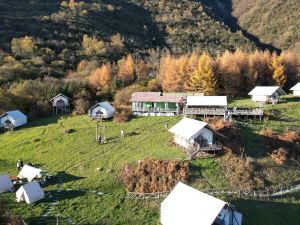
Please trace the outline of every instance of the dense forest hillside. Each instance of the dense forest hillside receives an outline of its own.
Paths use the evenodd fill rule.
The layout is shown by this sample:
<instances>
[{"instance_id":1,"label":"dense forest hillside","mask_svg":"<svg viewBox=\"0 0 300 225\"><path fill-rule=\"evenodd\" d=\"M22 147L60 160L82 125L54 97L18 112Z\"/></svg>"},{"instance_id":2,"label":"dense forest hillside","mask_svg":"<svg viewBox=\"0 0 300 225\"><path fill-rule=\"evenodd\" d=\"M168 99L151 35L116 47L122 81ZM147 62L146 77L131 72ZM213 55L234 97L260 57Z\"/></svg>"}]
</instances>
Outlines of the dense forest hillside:
<instances>
[{"instance_id":1,"label":"dense forest hillside","mask_svg":"<svg viewBox=\"0 0 300 225\"><path fill-rule=\"evenodd\" d=\"M294 48L294 50L300 52L300 22L299 18L300 12L299 13L300 1L298 0L283 0L285 1L271 0L266 1L264 0L233 0L233 15L238 18L238 22L242 28L247 30L247 31L260 38L263 42L272 44L278 48L285 50L285 49Z\"/></svg>"}]
</instances>

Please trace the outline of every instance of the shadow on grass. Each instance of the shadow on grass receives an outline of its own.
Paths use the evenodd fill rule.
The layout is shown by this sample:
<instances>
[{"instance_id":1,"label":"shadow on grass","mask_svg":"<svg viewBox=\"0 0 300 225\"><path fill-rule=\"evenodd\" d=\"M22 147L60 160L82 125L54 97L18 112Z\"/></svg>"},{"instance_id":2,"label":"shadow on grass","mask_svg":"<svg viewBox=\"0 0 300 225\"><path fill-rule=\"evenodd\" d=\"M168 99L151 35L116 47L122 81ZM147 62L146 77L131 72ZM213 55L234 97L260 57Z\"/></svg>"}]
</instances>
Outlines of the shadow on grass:
<instances>
[{"instance_id":1,"label":"shadow on grass","mask_svg":"<svg viewBox=\"0 0 300 225\"><path fill-rule=\"evenodd\" d=\"M46 187L52 185L61 184L76 181L83 179L85 179L85 177L81 177L77 176L67 173L64 171L60 171L55 175L51 177L49 181L47 181L44 185L43 183L43 187Z\"/></svg>"},{"instance_id":2,"label":"shadow on grass","mask_svg":"<svg viewBox=\"0 0 300 225\"><path fill-rule=\"evenodd\" d=\"M300 220L299 207L299 203L295 202L288 202L287 200L283 201L250 200L240 199L236 199L231 201L232 204L236 206L239 211L243 214L244 220L244 225L270 225L268 224L277 225L293 225L298 224ZM299 193L295 198L299 200Z\"/></svg>"}]
</instances>

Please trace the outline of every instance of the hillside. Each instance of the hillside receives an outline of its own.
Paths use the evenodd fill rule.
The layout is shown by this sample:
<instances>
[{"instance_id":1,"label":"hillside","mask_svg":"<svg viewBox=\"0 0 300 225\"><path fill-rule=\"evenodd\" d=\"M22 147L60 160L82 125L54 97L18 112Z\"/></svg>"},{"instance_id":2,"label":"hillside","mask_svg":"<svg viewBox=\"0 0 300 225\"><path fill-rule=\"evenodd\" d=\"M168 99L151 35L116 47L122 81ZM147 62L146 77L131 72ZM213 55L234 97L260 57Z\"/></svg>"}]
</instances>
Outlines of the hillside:
<instances>
[{"instance_id":1,"label":"hillside","mask_svg":"<svg viewBox=\"0 0 300 225\"><path fill-rule=\"evenodd\" d=\"M295 50L295 52L300 52L300 22L298 18L299 16L299 12L300 2L297 0L290 0L282 1L272 0L268 1L258 0L254 0L250 1L246 0L233 0L233 10L232 14L238 18L238 22L242 28L246 30L259 38L262 42L271 44L278 48L285 50L290 48Z\"/></svg>"},{"instance_id":2,"label":"hillside","mask_svg":"<svg viewBox=\"0 0 300 225\"><path fill-rule=\"evenodd\" d=\"M254 50L254 44L238 33L233 33L225 26L208 15L205 6L193 1L184 0L176 1L159 1L155 0L147 1L132 0L112 1L103 0L67 1L54 0L50 1L39 0L29 1L24 0L16 1L8 1L0 0L0 47L19 61L26 68L21 73L33 73L32 77L48 75L59 77L63 77L68 69L73 69L81 59L117 60L129 52L143 55L147 49L165 48L175 53L181 53L204 50L214 54L239 48L246 50ZM21 38L25 36L31 37L36 49L30 54L21 54L14 49L11 43L14 38ZM94 42L93 50L87 48L83 39ZM0 65L3 59L0 53Z\"/></svg>"},{"instance_id":3,"label":"hillside","mask_svg":"<svg viewBox=\"0 0 300 225\"><path fill-rule=\"evenodd\" d=\"M49 225L56 224L56 215L61 214L59 224L70 224L70 219L77 224L88 224L92 225L101 224L156 224L159 220L159 201L143 201L127 199L124 186L120 177L122 167L128 163L132 163L144 158L169 160L170 159L185 159L183 152L175 146L169 144L173 135L164 129L165 122L170 126L181 119L177 117L158 117L136 118L126 123L114 123L110 121L101 123L107 127L108 143L99 146L95 140L95 122L84 115L80 116L52 117L34 122L25 127L15 131L0 134L0 171L14 176L17 172L14 164L18 158L22 158L25 162L30 162L45 170L54 177L44 185L44 189L53 196L32 205L28 205L15 202L15 193L1 194L1 198L6 204L8 209L15 214L21 214L29 224L41 224L44 218ZM277 165L271 159L268 153L262 137L259 133L261 129L267 127L281 132L286 128L299 128L299 102L295 102L294 98L289 98L287 103L267 107L267 112L278 111L278 117L271 117L261 122L257 121L241 127L246 146L245 152L248 157L258 165L257 175L265 178L265 188L278 188L299 183L299 167L292 160L283 165ZM300 202L297 193L294 198L286 198L269 200L247 199L235 199L225 198L237 207L245 216L245 225L263 225L267 224L280 225L294 225L299 219L298 211ZM195 177L190 184L201 190L209 188L219 189L235 188L230 186L230 182L225 176L219 163L226 160L225 156L220 157L194 160L191 163ZM248 100L231 101L231 105L247 105ZM120 141L119 136L121 128L125 130L126 138ZM65 133L64 129L73 129L73 133ZM263 214L261 211L261 207L266 208Z\"/></svg>"}]
</instances>

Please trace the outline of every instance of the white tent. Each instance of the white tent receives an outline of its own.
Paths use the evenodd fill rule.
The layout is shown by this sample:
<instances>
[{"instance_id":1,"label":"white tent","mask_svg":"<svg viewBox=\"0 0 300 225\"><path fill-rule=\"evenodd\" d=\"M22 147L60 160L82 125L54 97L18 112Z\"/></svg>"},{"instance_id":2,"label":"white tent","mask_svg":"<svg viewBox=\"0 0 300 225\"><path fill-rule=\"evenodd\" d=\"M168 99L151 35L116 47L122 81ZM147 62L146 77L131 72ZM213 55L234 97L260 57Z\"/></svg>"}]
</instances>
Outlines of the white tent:
<instances>
[{"instance_id":1,"label":"white tent","mask_svg":"<svg viewBox=\"0 0 300 225\"><path fill-rule=\"evenodd\" d=\"M13 188L13 184L8 175L0 175L0 193L3 193L9 191Z\"/></svg>"},{"instance_id":2,"label":"white tent","mask_svg":"<svg viewBox=\"0 0 300 225\"><path fill-rule=\"evenodd\" d=\"M298 83L289 90L292 90L293 91L293 95L295 96L299 96L300 98L300 82Z\"/></svg>"},{"instance_id":3,"label":"white tent","mask_svg":"<svg viewBox=\"0 0 300 225\"><path fill-rule=\"evenodd\" d=\"M162 225L210 225L214 224L219 225L227 225L231 224L225 221L233 221L232 225L241 225L242 215L234 211L234 213L227 213L231 212L228 207L227 203L221 200L190 187L180 182L179 182L173 190L161 204L161 216L160 220Z\"/></svg>"},{"instance_id":4,"label":"white tent","mask_svg":"<svg viewBox=\"0 0 300 225\"><path fill-rule=\"evenodd\" d=\"M50 100L51 103L52 101L52 105L56 107L57 106L61 106L61 105L65 106L69 106L70 104L69 100L71 99L66 96L60 93L60 94L57 95Z\"/></svg>"},{"instance_id":5,"label":"white tent","mask_svg":"<svg viewBox=\"0 0 300 225\"><path fill-rule=\"evenodd\" d=\"M13 127L18 127L23 125L27 123L27 116L23 114L23 113L18 110L13 110L15 111L11 111L3 113L0 117L0 127L5 127L7 125L13 125Z\"/></svg>"},{"instance_id":6,"label":"white tent","mask_svg":"<svg viewBox=\"0 0 300 225\"><path fill-rule=\"evenodd\" d=\"M212 106L219 107L226 107L227 105L227 96L187 96L187 107L203 106L214 107Z\"/></svg>"},{"instance_id":7,"label":"white tent","mask_svg":"<svg viewBox=\"0 0 300 225\"><path fill-rule=\"evenodd\" d=\"M271 99L278 100L280 95L284 95L285 93L280 86L256 86L249 94L251 97L252 95L252 100L256 102L268 102L273 100Z\"/></svg>"},{"instance_id":8,"label":"white tent","mask_svg":"<svg viewBox=\"0 0 300 225\"><path fill-rule=\"evenodd\" d=\"M188 118L184 118L171 128L170 127L169 132L173 133L175 135L174 140L176 143L183 147L188 149L190 147L196 142L196 139L201 142L201 139L206 142L210 145L213 144L213 132L210 128L207 123L200 121Z\"/></svg>"},{"instance_id":9,"label":"white tent","mask_svg":"<svg viewBox=\"0 0 300 225\"><path fill-rule=\"evenodd\" d=\"M29 183L20 187L16 193L16 198L18 202L24 201L29 204L36 202L44 198L44 192L40 186L38 182L32 182L30 183Z\"/></svg>"},{"instance_id":10,"label":"white tent","mask_svg":"<svg viewBox=\"0 0 300 225\"><path fill-rule=\"evenodd\" d=\"M19 180L20 179L28 178L27 179L30 183L34 178L38 177L40 178L42 176L41 173L42 170L25 164L20 172L18 176Z\"/></svg>"},{"instance_id":11,"label":"white tent","mask_svg":"<svg viewBox=\"0 0 300 225\"><path fill-rule=\"evenodd\" d=\"M101 117L106 119L109 118L113 117L113 116L115 112L115 108L112 106L107 102L100 102L93 106L89 111L89 116L93 118L96 118Z\"/></svg>"}]
</instances>

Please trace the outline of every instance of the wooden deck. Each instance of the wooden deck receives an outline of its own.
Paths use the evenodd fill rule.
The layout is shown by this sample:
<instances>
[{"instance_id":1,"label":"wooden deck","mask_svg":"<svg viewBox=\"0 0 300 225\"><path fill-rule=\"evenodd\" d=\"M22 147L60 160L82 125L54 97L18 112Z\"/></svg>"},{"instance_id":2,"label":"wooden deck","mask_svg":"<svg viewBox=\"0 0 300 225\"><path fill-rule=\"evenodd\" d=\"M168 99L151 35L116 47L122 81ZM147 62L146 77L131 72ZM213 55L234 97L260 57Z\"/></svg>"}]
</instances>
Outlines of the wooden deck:
<instances>
[{"instance_id":1,"label":"wooden deck","mask_svg":"<svg viewBox=\"0 0 300 225\"><path fill-rule=\"evenodd\" d=\"M259 108L244 109L240 108L240 109L229 108L226 110L223 108L185 108L184 110L184 114L187 115L196 115L215 116L223 116L227 115L238 116L263 116L263 109Z\"/></svg>"},{"instance_id":2,"label":"wooden deck","mask_svg":"<svg viewBox=\"0 0 300 225\"><path fill-rule=\"evenodd\" d=\"M190 159L194 158L199 152L203 152L212 153L221 152L223 149L222 145L218 144L208 145L202 145L198 144L194 146L194 147L187 150L186 151L187 154Z\"/></svg>"}]
</instances>

